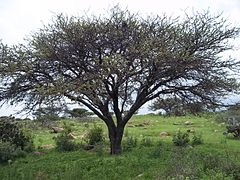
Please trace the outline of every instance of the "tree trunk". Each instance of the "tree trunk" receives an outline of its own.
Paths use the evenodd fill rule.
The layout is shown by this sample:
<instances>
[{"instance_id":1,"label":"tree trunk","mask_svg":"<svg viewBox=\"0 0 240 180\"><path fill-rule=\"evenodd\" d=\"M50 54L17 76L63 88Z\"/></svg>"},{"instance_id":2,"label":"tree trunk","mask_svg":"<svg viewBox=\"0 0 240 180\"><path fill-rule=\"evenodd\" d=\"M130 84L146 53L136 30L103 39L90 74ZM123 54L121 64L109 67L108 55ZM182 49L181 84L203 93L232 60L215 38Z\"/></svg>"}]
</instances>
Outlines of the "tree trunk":
<instances>
[{"instance_id":1,"label":"tree trunk","mask_svg":"<svg viewBox=\"0 0 240 180\"><path fill-rule=\"evenodd\" d=\"M124 127L116 127L114 128L108 128L109 130L110 147L111 151L110 152L110 154L116 155L121 154L122 150L121 144L123 135Z\"/></svg>"}]
</instances>

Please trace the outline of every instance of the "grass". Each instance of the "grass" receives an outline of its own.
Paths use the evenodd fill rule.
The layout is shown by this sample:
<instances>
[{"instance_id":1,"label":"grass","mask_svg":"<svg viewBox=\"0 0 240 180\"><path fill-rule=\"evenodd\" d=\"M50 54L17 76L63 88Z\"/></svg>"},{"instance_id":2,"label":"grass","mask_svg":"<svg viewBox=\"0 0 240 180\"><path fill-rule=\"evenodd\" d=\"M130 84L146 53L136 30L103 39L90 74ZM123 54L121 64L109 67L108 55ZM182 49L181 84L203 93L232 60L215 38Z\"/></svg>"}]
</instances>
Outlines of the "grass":
<instances>
[{"instance_id":1,"label":"grass","mask_svg":"<svg viewBox=\"0 0 240 180\"><path fill-rule=\"evenodd\" d=\"M179 117L164 117L153 115L135 115L125 129L125 136L123 141L126 141L127 137L135 137L138 141L137 147L129 149L118 156L113 156L109 155L109 150L107 141L101 146L97 146L94 150L87 151L81 150L69 152L57 152L55 149L51 150L43 150L46 154L42 156L34 156L30 154L25 158L18 159L11 163L5 164L0 164L0 180L6 180L51 179L62 179L64 180L85 179L154 179L240 179L240 155L239 151L240 147L240 141L230 137L226 137L222 134L225 130L225 126L215 121L213 117L208 117L204 116L200 117L191 116ZM173 134L180 129L182 131L186 131L193 128L197 133L201 133L204 141L203 144L196 146L178 147L173 145L172 140ZM34 143L36 147L46 144L55 144L53 137L57 135L52 133L48 129L40 128L34 131ZM93 127L94 123L88 124L69 120L65 122L72 127L74 134L79 137L87 132L89 128ZM152 141L151 145L141 145L141 140L146 137ZM107 132L106 128L101 121L94 122L104 128L104 133L107 139ZM162 137L158 134L163 131L170 133L170 136ZM190 121L194 124L187 126L182 124L186 121ZM145 121L150 123L144 126L137 126ZM64 126L64 120L60 122L60 125Z\"/></svg>"}]
</instances>

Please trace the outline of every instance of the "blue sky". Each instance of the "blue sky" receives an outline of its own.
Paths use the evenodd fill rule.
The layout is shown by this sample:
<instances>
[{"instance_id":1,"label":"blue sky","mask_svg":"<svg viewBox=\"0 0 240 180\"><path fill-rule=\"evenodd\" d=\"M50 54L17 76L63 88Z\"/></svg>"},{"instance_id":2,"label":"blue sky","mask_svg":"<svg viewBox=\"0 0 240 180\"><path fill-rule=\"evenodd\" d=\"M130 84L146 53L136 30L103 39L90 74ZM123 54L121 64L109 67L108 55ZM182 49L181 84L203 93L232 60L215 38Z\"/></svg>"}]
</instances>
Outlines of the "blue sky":
<instances>
[{"instance_id":1,"label":"blue sky","mask_svg":"<svg viewBox=\"0 0 240 180\"><path fill-rule=\"evenodd\" d=\"M84 14L103 14L110 8L117 4L134 12L137 12L143 16L147 15L156 14L160 15L164 13L168 15L177 17L183 15L185 11L189 12L196 11L210 10L210 12L214 14L222 12L224 17L232 24L240 27L240 0L137 0L72 0L0 0L0 39L6 44L11 44L24 43L23 39L28 37L32 33L40 28L45 24L51 23L51 20L54 14L62 13L70 15L80 16ZM228 54L240 60L240 37L234 41L235 49ZM5 106L0 109L0 115L8 115L14 113L18 107L7 107ZM143 113L147 112L146 106L139 111Z\"/></svg>"}]
</instances>

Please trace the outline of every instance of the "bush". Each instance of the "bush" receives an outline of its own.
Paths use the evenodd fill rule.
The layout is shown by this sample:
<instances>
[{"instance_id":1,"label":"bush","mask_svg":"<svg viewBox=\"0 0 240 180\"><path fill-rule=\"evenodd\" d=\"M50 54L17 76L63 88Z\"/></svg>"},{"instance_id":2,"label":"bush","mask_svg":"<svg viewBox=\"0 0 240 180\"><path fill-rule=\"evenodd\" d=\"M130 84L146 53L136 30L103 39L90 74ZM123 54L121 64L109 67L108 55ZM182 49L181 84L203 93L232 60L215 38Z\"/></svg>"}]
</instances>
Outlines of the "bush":
<instances>
[{"instance_id":1,"label":"bush","mask_svg":"<svg viewBox=\"0 0 240 180\"><path fill-rule=\"evenodd\" d=\"M15 146L9 142L4 142L0 141L0 162L7 162L8 160L12 160L14 157Z\"/></svg>"},{"instance_id":2,"label":"bush","mask_svg":"<svg viewBox=\"0 0 240 180\"><path fill-rule=\"evenodd\" d=\"M63 126L64 132L68 134L73 132L73 125L64 121L63 124Z\"/></svg>"},{"instance_id":3,"label":"bush","mask_svg":"<svg viewBox=\"0 0 240 180\"><path fill-rule=\"evenodd\" d=\"M95 145L96 144L104 141L103 130L102 128L95 125L94 126L94 127L90 129L89 130L86 136L86 140L88 144L93 145Z\"/></svg>"},{"instance_id":4,"label":"bush","mask_svg":"<svg viewBox=\"0 0 240 180\"><path fill-rule=\"evenodd\" d=\"M153 145L152 139L148 137L144 137L141 141L141 145L147 147L149 147Z\"/></svg>"},{"instance_id":5,"label":"bush","mask_svg":"<svg viewBox=\"0 0 240 180\"><path fill-rule=\"evenodd\" d=\"M228 119L228 124L226 128L227 128L227 132L230 133L232 133L234 137L240 138L240 117L233 117Z\"/></svg>"},{"instance_id":6,"label":"bush","mask_svg":"<svg viewBox=\"0 0 240 180\"><path fill-rule=\"evenodd\" d=\"M200 134L193 133L195 134L193 135L191 144L194 145L204 144L203 143L202 135Z\"/></svg>"},{"instance_id":7,"label":"bush","mask_svg":"<svg viewBox=\"0 0 240 180\"><path fill-rule=\"evenodd\" d=\"M189 141L190 141L189 136L190 135L186 132L181 132L180 130L178 131L177 131L175 135L174 135L172 140L175 145L178 146L184 146L188 145Z\"/></svg>"},{"instance_id":8,"label":"bush","mask_svg":"<svg viewBox=\"0 0 240 180\"><path fill-rule=\"evenodd\" d=\"M131 137L127 137L125 141L123 141L123 149L125 150L129 150L137 146L137 141L138 141L136 137L130 136Z\"/></svg>"},{"instance_id":9,"label":"bush","mask_svg":"<svg viewBox=\"0 0 240 180\"><path fill-rule=\"evenodd\" d=\"M56 149L59 151L72 151L76 150L80 148L80 145L76 144L73 140L69 139L69 138L66 133L64 133L60 135L55 138L56 145Z\"/></svg>"},{"instance_id":10,"label":"bush","mask_svg":"<svg viewBox=\"0 0 240 180\"><path fill-rule=\"evenodd\" d=\"M150 153L150 157L157 158L159 158L161 156L163 147L162 148L163 145L161 141L158 141L152 152Z\"/></svg>"},{"instance_id":11,"label":"bush","mask_svg":"<svg viewBox=\"0 0 240 180\"><path fill-rule=\"evenodd\" d=\"M31 133L25 130L20 126L19 122L15 121L15 119L10 117L1 117L0 120L0 137L1 141L6 142L8 142L14 145L18 148L19 147L23 150L27 147L32 146L33 148L33 143Z\"/></svg>"}]
</instances>

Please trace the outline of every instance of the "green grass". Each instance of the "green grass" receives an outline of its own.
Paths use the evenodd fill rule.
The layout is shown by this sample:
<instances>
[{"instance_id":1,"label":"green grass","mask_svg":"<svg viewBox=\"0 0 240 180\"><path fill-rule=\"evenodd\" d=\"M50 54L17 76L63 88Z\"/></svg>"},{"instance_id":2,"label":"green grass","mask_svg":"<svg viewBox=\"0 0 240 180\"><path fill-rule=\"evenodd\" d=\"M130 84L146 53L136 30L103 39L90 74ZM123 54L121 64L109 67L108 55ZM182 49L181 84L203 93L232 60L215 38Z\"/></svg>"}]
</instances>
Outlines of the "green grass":
<instances>
[{"instance_id":1,"label":"green grass","mask_svg":"<svg viewBox=\"0 0 240 180\"><path fill-rule=\"evenodd\" d=\"M125 135L123 142L129 137L133 136L138 139L138 144L136 148L129 149L118 156L113 156L109 155L109 151L106 126L100 121L95 121L96 124L103 127L106 140L103 146L99 146L93 150L89 151L82 150L70 152L57 152L56 149L43 151L47 154L41 156L34 156L30 154L25 158L17 159L11 163L7 164L0 164L0 179L4 180L53 179L61 179L65 180L84 179L171 179L236 179L240 178L240 141L230 137L226 137L222 134L225 130L225 126L215 122L214 117L208 117L204 116L200 117L191 116L179 117L164 117L153 115L135 115L125 129ZM173 134L179 130L186 131L189 129L193 129L198 133L202 134L204 143L197 146L178 147L173 145L172 140ZM41 128L34 131L34 143L36 147L46 144L55 144L53 137L57 135L50 132L50 130ZM89 128L93 127L94 123L89 124L68 120L67 124L71 126L74 134L78 137L78 142L82 141L79 137L87 132ZM139 144L144 137L151 139L153 145L145 147ZM159 137L162 131L170 132L170 136L166 137ZM149 120L149 124L141 127L136 126ZM191 121L194 125L182 125L186 121ZM59 124L64 125L62 120ZM172 125L175 123L179 123L179 125ZM135 127L129 127L134 125Z\"/></svg>"}]
</instances>

